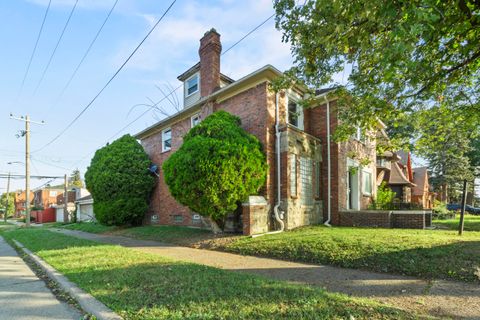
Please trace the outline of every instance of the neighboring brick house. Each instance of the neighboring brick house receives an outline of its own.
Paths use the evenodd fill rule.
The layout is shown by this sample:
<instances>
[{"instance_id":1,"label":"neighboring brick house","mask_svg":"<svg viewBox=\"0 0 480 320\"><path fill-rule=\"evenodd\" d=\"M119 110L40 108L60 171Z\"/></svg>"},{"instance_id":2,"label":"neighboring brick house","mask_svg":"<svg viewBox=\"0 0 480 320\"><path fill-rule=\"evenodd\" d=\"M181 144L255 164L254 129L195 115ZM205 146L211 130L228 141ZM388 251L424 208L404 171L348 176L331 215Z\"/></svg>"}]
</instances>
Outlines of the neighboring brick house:
<instances>
[{"instance_id":1,"label":"neighboring brick house","mask_svg":"<svg viewBox=\"0 0 480 320\"><path fill-rule=\"evenodd\" d=\"M184 84L184 109L144 130L136 135L153 162L161 168L164 161L181 146L185 133L207 116L218 110L224 110L240 117L244 129L257 137L263 145L269 168L265 186L261 189L259 197L250 197L244 205L242 217L244 234L260 233L279 228L273 217L274 208L279 205L279 215L286 229L325 222L341 224L339 211L353 209L366 209L376 191L375 178L375 138L367 137L359 132L348 142L334 143L330 136L338 125L335 97L330 97L333 92L323 90L317 92L318 106L304 110L298 102L305 93L304 88L298 87L277 94L269 89L269 83L283 74L269 64L236 81L220 73L220 58L221 50L220 35L212 28L200 41L200 62L178 77ZM177 203L167 190L162 169L150 203L150 209L144 223L202 226L204 222L198 214ZM370 159L370 165L363 167L359 164L361 159ZM280 191L276 188L280 179Z\"/></svg>"},{"instance_id":2,"label":"neighboring brick house","mask_svg":"<svg viewBox=\"0 0 480 320\"><path fill-rule=\"evenodd\" d=\"M433 207L433 201L435 197L434 193L430 191L430 188L428 174L428 167L419 167L417 168L413 168L413 181L415 185L412 190L412 202L418 204L423 207L421 208L430 209Z\"/></svg>"},{"instance_id":3,"label":"neighboring brick house","mask_svg":"<svg viewBox=\"0 0 480 320\"><path fill-rule=\"evenodd\" d=\"M15 193L14 203L15 205L15 216L18 217L26 212L26 192L20 190ZM30 198L29 196L30 201L30 205L33 205L34 201L33 202L34 197L34 193L30 191Z\"/></svg>"},{"instance_id":4,"label":"neighboring brick house","mask_svg":"<svg viewBox=\"0 0 480 320\"><path fill-rule=\"evenodd\" d=\"M63 193L65 191L61 188L44 187L46 188L39 189L34 191L34 196L33 205L38 208L45 208L45 209L57 204L57 200L59 197L63 198Z\"/></svg>"}]
</instances>

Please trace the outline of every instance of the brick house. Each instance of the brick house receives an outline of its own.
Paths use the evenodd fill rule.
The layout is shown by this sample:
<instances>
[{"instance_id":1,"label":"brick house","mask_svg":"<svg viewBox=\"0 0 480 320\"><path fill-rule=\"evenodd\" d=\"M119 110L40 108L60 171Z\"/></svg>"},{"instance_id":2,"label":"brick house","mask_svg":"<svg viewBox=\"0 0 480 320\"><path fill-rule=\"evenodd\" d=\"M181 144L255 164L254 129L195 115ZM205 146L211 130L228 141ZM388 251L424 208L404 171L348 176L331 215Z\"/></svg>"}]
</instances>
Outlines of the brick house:
<instances>
[{"instance_id":1,"label":"brick house","mask_svg":"<svg viewBox=\"0 0 480 320\"><path fill-rule=\"evenodd\" d=\"M45 209L57 204L57 200L59 197L63 198L63 196L64 190L60 188L53 188L48 187L40 189L34 191L33 205L38 208L45 208Z\"/></svg>"},{"instance_id":2,"label":"brick house","mask_svg":"<svg viewBox=\"0 0 480 320\"><path fill-rule=\"evenodd\" d=\"M333 90L318 90L317 95L318 106L304 110L298 102L305 93L304 88L296 87L277 94L269 89L269 83L283 74L269 64L235 81L220 72L220 60L221 48L220 35L212 28L200 41L200 62L178 77L184 84L184 108L175 114L145 129L136 135L152 161L161 168L164 161L181 146L183 136L208 115L218 110L224 110L240 117L244 129L258 138L263 146L269 167L266 182L259 195L246 199L242 209L243 234L255 234L277 229L284 225L285 229L320 223L342 224L341 211L366 209L376 192L375 176L376 166L375 135L367 136L360 131L348 142L334 143L330 136L339 123L336 110L336 101ZM203 227L205 222L200 215L177 203L170 194L164 180L163 171L160 170L157 184L151 199L149 211L144 222L148 224L177 225ZM360 158L371 160L369 165L361 167Z\"/></svg>"},{"instance_id":3,"label":"brick house","mask_svg":"<svg viewBox=\"0 0 480 320\"><path fill-rule=\"evenodd\" d=\"M20 190L15 193L14 201L15 209L15 216L18 217L25 213L26 209L26 192ZM33 205L34 201L34 193L30 191L30 198L29 196L30 201L30 205Z\"/></svg>"}]
</instances>

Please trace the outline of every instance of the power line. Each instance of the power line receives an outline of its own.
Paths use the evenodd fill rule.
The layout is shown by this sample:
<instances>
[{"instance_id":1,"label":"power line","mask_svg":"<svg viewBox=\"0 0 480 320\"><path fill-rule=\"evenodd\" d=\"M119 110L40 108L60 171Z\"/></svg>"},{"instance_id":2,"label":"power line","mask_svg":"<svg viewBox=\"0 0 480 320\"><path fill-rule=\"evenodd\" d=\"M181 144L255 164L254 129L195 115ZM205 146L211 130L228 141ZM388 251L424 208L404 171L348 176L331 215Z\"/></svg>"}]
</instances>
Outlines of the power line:
<instances>
[{"instance_id":1,"label":"power line","mask_svg":"<svg viewBox=\"0 0 480 320\"><path fill-rule=\"evenodd\" d=\"M63 95L71 83L78 71L80 67L90 52L93 46L98 38L100 34L110 17L118 2L118 0L115 0L115 1L108 14L100 27L97 32L80 61L64 87L59 95L58 99L57 97L57 102Z\"/></svg>"},{"instance_id":2,"label":"power line","mask_svg":"<svg viewBox=\"0 0 480 320\"><path fill-rule=\"evenodd\" d=\"M226 54L226 53L237 45L254 32L256 31L271 19L275 16L275 13L274 13L249 32L243 37L227 49L222 53L222 55Z\"/></svg>"},{"instance_id":3,"label":"power line","mask_svg":"<svg viewBox=\"0 0 480 320\"><path fill-rule=\"evenodd\" d=\"M33 152L37 152L45 148L50 145L57 140L85 113L108 86L112 82L141 46L155 29L165 16L170 10L177 0L174 0L155 24L134 50L125 61L118 69L102 88L94 97L83 109L64 129L51 140L46 144L39 149L38 149Z\"/></svg>"},{"instance_id":4,"label":"power line","mask_svg":"<svg viewBox=\"0 0 480 320\"><path fill-rule=\"evenodd\" d=\"M46 74L46 73L50 66L54 56L57 50L62 39L71 19L76 8L78 3L78 0L76 0L76 1L70 13L61 33L59 38L53 51L45 68L37 85L35 89L34 94L35 95L41 84Z\"/></svg>"},{"instance_id":5,"label":"power line","mask_svg":"<svg viewBox=\"0 0 480 320\"><path fill-rule=\"evenodd\" d=\"M37 49L38 43L42 33L43 29L51 4L51 0L49 0L49 2L43 18L39 32L36 39L35 45L29 60L26 71L23 78L20 90L18 96L20 96L23 90L26 79L30 69L31 65L32 62Z\"/></svg>"},{"instance_id":6,"label":"power line","mask_svg":"<svg viewBox=\"0 0 480 320\"><path fill-rule=\"evenodd\" d=\"M106 140L109 141L115 137L141 118L153 109L157 107L160 103L166 100L172 94L183 86L182 84L172 90L160 100L154 104L149 106L149 108L143 112L138 116L119 130ZM261 27L276 15L273 14L263 21L258 25L251 30L245 35L221 53L221 56L225 55L225 54L236 46ZM94 151L89 153L82 158L74 164L77 166L90 155L96 151Z\"/></svg>"}]
</instances>

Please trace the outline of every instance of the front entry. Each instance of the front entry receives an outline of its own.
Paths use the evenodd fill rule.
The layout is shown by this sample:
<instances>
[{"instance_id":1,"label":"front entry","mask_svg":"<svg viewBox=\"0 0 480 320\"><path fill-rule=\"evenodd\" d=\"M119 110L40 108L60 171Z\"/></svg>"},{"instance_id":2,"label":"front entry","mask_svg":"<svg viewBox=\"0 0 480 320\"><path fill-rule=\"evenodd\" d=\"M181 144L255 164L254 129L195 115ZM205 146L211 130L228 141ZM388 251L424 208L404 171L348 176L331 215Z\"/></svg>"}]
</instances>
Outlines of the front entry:
<instances>
[{"instance_id":1,"label":"front entry","mask_svg":"<svg viewBox=\"0 0 480 320\"><path fill-rule=\"evenodd\" d=\"M358 168L350 167L349 167L347 171L347 209L352 210L359 210L359 179Z\"/></svg>"}]
</instances>

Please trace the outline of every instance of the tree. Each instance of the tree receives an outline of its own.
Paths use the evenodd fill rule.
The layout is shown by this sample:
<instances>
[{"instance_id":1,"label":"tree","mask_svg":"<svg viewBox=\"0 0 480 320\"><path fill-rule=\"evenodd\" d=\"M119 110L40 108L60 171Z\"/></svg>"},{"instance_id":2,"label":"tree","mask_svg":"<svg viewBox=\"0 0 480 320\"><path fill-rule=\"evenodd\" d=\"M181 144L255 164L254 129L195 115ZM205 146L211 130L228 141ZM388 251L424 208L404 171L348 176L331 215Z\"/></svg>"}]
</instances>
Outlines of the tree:
<instances>
[{"instance_id":1,"label":"tree","mask_svg":"<svg viewBox=\"0 0 480 320\"><path fill-rule=\"evenodd\" d=\"M256 194L265 183L267 168L266 159L263 153L261 144L256 137L246 132L240 127L241 119L224 111L217 111L206 118L198 125L191 129L185 137L182 146L164 162L163 167L166 182L173 197L182 204L203 216L209 217L222 228L227 214L236 210L239 202L245 200L249 195Z\"/></svg>"},{"instance_id":2,"label":"tree","mask_svg":"<svg viewBox=\"0 0 480 320\"><path fill-rule=\"evenodd\" d=\"M81 178L81 174L78 168L74 170L70 176L70 184L78 188L83 188L83 182Z\"/></svg>"},{"instance_id":3,"label":"tree","mask_svg":"<svg viewBox=\"0 0 480 320\"><path fill-rule=\"evenodd\" d=\"M15 211L15 206L14 202L15 196L15 192L10 192L8 195L8 212L7 216L13 216L13 215ZM0 209L4 212L7 202L7 193L3 193L0 197Z\"/></svg>"},{"instance_id":4,"label":"tree","mask_svg":"<svg viewBox=\"0 0 480 320\"><path fill-rule=\"evenodd\" d=\"M442 201L449 201L455 186L460 185L464 179L471 181L474 179L475 164L469 156L473 149L472 141L471 137L478 136L480 129L475 122L461 114L455 114L449 111L448 106L440 105L417 113L416 121L417 139L415 145L415 152L427 160L432 174L431 182L441 194Z\"/></svg>"},{"instance_id":5,"label":"tree","mask_svg":"<svg viewBox=\"0 0 480 320\"><path fill-rule=\"evenodd\" d=\"M323 0L299 2L292 0L275 0L276 25L283 33L283 41L291 43L294 59L294 66L286 74L280 85L297 81L316 88L332 83L334 74L341 72L347 64L352 68L348 85L337 92L339 96L339 116L345 120L337 133L342 138L347 138L356 125L373 128L378 118L396 125L402 125L403 114L429 108L446 100L453 102L449 107L449 112L475 118L478 125L480 117L479 91L480 83L480 2L473 0L428 0L406 1L364 0L355 1L347 0Z\"/></svg>"},{"instance_id":6,"label":"tree","mask_svg":"<svg viewBox=\"0 0 480 320\"><path fill-rule=\"evenodd\" d=\"M155 183L154 178L147 172L151 162L140 144L131 135L125 135L117 140L96 151L93 157L85 175L85 180L87 188L91 193L94 200L94 210L96 219L102 224L111 225L117 225L136 224L140 223L148 209L148 201Z\"/></svg>"}]
</instances>

